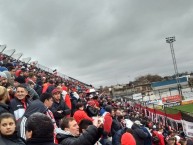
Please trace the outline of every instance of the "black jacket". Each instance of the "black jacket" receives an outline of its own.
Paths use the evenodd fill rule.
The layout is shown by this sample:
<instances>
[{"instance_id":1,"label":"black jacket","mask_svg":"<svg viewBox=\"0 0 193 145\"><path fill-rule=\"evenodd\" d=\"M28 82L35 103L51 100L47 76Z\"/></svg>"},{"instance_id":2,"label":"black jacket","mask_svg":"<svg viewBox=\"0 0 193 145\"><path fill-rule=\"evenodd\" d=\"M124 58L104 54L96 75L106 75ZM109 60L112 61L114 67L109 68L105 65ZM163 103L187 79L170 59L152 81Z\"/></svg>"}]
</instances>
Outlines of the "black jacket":
<instances>
[{"instance_id":1,"label":"black jacket","mask_svg":"<svg viewBox=\"0 0 193 145\"><path fill-rule=\"evenodd\" d=\"M98 129L95 126L91 125L78 137L75 137L71 135L67 134L57 134L57 136L56 136L60 144L65 145L93 145L98 141L100 137L102 132L100 133Z\"/></svg>"},{"instance_id":2,"label":"black jacket","mask_svg":"<svg viewBox=\"0 0 193 145\"><path fill-rule=\"evenodd\" d=\"M116 132L113 136L112 139L112 144L115 145L121 145L121 139L122 135L126 132L126 128L123 128L117 131Z\"/></svg>"},{"instance_id":3,"label":"black jacket","mask_svg":"<svg viewBox=\"0 0 193 145\"><path fill-rule=\"evenodd\" d=\"M48 109L47 108L43 103L44 102L42 102L38 99L35 100L31 102L31 103L26 110L24 114L25 117L27 118L31 115L36 112L39 112L45 114Z\"/></svg>"},{"instance_id":4,"label":"black jacket","mask_svg":"<svg viewBox=\"0 0 193 145\"><path fill-rule=\"evenodd\" d=\"M8 105L3 103L0 103L0 114L5 113L9 113L10 111L8 110L10 110Z\"/></svg>"},{"instance_id":5,"label":"black jacket","mask_svg":"<svg viewBox=\"0 0 193 145\"><path fill-rule=\"evenodd\" d=\"M117 131L123 128L121 125L121 124L116 117L114 117L112 122L111 131L112 136L114 136Z\"/></svg>"},{"instance_id":6,"label":"black jacket","mask_svg":"<svg viewBox=\"0 0 193 145\"><path fill-rule=\"evenodd\" d=\"M41 113L45 114L47 110L48 110L42 102L38 99L35 100L31 102L31 103L25 112L23 116L17 123L17 128L19 136L25 139L26 139L25 131L25 127L26 123L28 117L34 113L38 112Z\"/></svg>"},{"instance_id":7,"label":"black jacket","mask_svg":"<svg viewBox=\"0 0 193 145\"><path fill-rule=\"evenodd\" d=\"M53 143L53 139L47 138L31 138L33 139L29 139L28 138L27 143L26 145L57 145Z\"/></svg>"},{"instance_id":8,"label":"black jacket","mask_svg":"<svg viewBox=\"0 0 193 145\"><path fill-rule=\"evenodd\" d=\"M68 107L64 101L62 97L61 97L60 101L58 104L55 100L51 108L50 109L52 112L56 121L56 124L59 125L59 120L66 116L67 114L68 116L71 112L71 111ZM58 113L57 111L64 111L62 113Z\"/></svg>"},{"instance_id":9,"label":"black jacket","mask_svg":"<svg viewBox=\"0 0 193 145\"><path fill-rule=\"evenodd\" d=\"M99 111L95 108L90 106L87 106L86 110L86 114L87 113L89 117L93 117L98 115Z\"/></svg>"},{"instance_id":10,"label":"black jacket","mask_svg":"<svg viewBox=\"0 0 193 145\"><path fill-rule=\"evenodd\" d=\"M18 137L16 133L14 133L14 134L10 136L6 136L0 135L0 145L25 145L25 141L19 137Z\"/></svg>"},{"instance_id":11,"label":"black jacket","mask_svg":"<svg viewBox=\"0 0 193 145\"><path fill-rule=\"evenodd\" d=\"M143 131L141 127L134 123L131 128L133 131L133 135L136 141L136 145L143 145L145 140L147 139L148 135L148 134Z\"/></svg>"}]
</instances>

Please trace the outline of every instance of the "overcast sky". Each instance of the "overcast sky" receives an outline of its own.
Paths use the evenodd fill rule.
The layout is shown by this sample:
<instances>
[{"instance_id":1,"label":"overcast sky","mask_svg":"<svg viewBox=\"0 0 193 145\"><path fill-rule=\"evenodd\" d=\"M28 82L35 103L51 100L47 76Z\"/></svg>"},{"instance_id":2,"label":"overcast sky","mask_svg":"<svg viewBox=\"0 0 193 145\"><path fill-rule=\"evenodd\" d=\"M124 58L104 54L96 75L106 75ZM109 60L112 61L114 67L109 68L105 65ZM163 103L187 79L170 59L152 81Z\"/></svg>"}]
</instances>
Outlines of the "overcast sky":
<instances>
[{"instance_id":1,"label":"overcast sky","mask_svg":"<svg viewBox=\"0 0 193 145\"><path fill-rule=\"evenodd\" d=\"M0 45L6 44L8 49L16 49L16 53L23 52L23 58L30 57L38 62L53 69L57 68L59 72L96 87L108 85L127 83L134 80L138 76L149 74L157 74L162 76L174 74L174 70L172 60L170 48L165 39L166 37L175 36L177 41L173 43L179 72L189 71L193 71L193 0L98 0L0 0Z\"/></svg>"}]
</instances>

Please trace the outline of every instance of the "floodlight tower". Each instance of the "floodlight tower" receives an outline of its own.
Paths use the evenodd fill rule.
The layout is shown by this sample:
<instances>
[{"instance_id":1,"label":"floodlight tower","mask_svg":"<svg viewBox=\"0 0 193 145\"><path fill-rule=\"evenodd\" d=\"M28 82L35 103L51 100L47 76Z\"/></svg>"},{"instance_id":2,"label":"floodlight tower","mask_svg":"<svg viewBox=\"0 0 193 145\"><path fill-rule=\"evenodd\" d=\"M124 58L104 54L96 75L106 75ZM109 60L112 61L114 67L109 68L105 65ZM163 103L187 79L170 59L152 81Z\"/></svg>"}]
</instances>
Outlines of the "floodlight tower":
<instances>
[{"instance_id":1,"label":"floodlight tower","mask_svg":"<svg viewBox=\"0 0 193 145\"><path fill-rule=\"evenodd\" d=\"M175 36L171 37L167 37L166 39L166 43L169 43L170 45L171 52L173 63L175 74L176 79L179 93L180 96L182 96L181 87L180 83L178 70L177 65L175 54L173 46L173 42L176 41L175 38Z\"/></svg>"}]
</instances>

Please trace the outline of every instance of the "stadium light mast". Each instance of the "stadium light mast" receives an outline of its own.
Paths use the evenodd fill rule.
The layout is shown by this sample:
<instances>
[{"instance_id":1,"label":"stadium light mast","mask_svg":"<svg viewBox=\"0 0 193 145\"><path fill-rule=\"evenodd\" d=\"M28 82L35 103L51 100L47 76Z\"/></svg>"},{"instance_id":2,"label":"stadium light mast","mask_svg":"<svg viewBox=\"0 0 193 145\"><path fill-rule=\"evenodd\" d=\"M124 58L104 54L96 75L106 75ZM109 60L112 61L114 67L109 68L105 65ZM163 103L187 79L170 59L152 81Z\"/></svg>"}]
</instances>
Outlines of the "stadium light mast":
<instances>
[{"instance_id":1,"label":"stadium light mast","mask_svg":"<svg viewBox=\"0 0 193 145\"><path fill-rule=\"evenodd\" d=\"M175 74L176 79L177 83L178 91L179 91L179 95L182 96L181 87L180 83L178 70L177 65L175 54L173 46L173 42L176 41L175 38L175 36L171 37L167 37L166 39L166 43L169 43L170 45L171 52L173 63Z\"/></svg>"}]
</instances>

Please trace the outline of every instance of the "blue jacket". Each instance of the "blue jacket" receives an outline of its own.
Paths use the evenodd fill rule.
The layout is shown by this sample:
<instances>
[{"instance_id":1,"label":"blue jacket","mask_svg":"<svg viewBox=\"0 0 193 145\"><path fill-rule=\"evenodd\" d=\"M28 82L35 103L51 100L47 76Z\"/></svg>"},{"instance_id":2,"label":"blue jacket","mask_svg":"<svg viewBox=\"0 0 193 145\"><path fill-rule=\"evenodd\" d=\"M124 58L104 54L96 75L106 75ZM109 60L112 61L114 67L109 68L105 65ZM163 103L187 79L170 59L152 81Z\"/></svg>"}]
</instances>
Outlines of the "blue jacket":
<instances>
[{"instance_id":1,"label":"blue jacket","mask_svg":"<svg viewBox=\"0 0 193 145\"><path fill-rule=\"evenodd\" d=\"M152 145L152 142L151 135L147 129L148 128L142 127L142 130L149 135L148 136L145 140L144 143L144 145Z\"/></svg>"}]
</instances>

